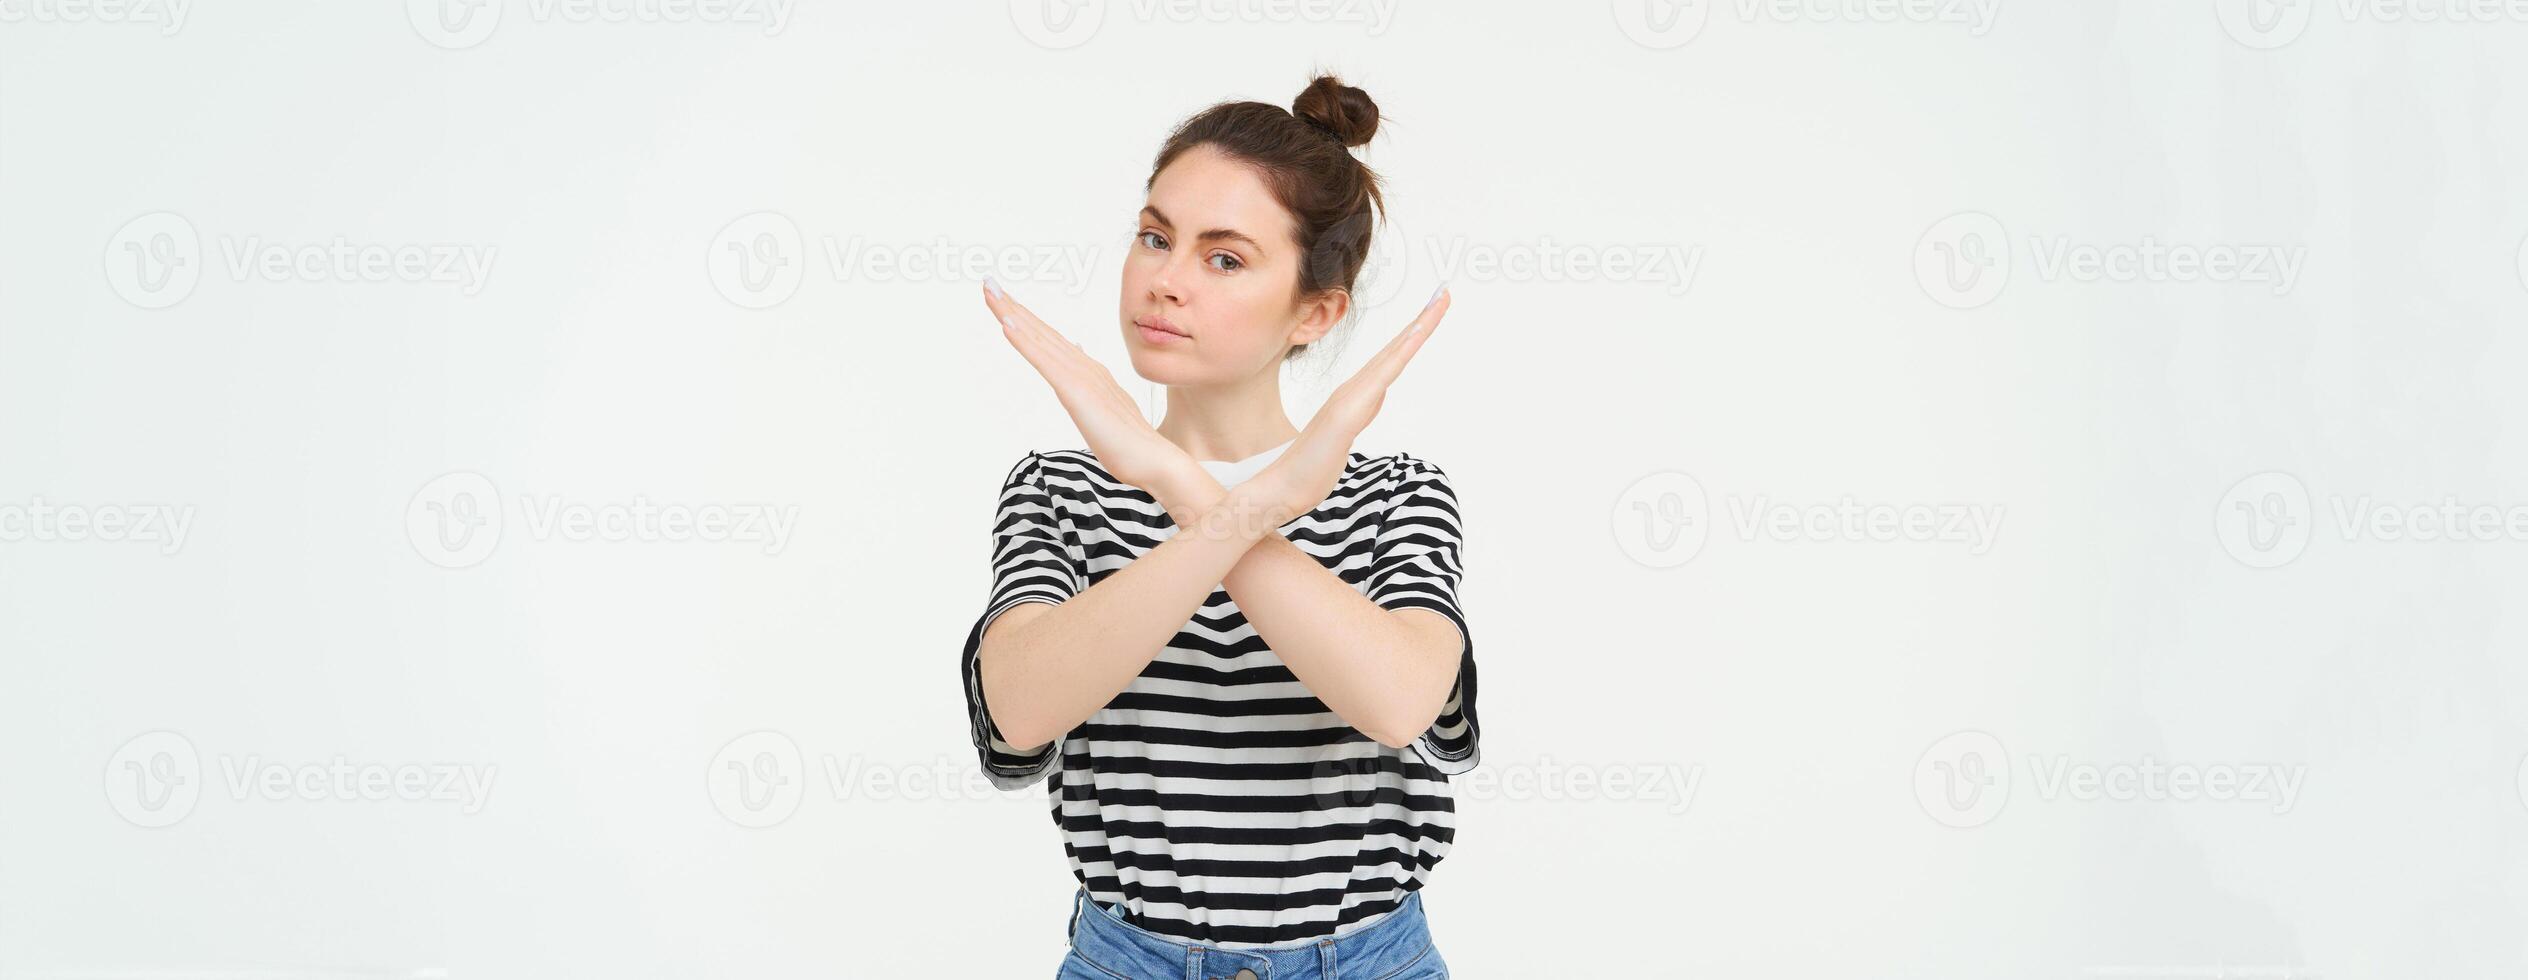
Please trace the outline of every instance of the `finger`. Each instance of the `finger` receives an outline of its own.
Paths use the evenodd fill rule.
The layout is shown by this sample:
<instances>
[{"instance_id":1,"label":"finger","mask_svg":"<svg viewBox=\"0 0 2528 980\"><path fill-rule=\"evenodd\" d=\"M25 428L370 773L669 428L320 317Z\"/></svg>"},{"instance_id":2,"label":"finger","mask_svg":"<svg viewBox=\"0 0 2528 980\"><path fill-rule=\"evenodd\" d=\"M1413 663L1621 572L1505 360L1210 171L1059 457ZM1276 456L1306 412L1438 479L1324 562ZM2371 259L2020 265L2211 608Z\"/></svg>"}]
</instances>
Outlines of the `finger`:
<instances>
[{"instance_id":1,"label":"finger","mask_svg":"<svg viewBox=\"0 0 2528 980\"><path fill-rule=\"evenodd\" d=\"M998 287L996 282L987 278L984 285L985 302L1003 326L1005 335L1033 365L1051 381L1059 382L1082 366L1081 361L1085 356L1081 348Z\"/></svg>"},{"instance_id":2,"label":"finger","mask_svg":"<svg viewBox=\"0 0 2528 980\"><path fill-rule=\"evenodd\" d=\"M1413 321L1409 322L1380 352L1371 359L1373 363L1384 364L1400 357L1409 358L1411 351L1416 350L1442 319L1451 304L1452 299L1444 282L1433 295Z\"/></svg>"},{"instance_id":3,"label":"finger","mask_svg":"<svg viewBox=\"0 0 2528 980\"><path fill-rule=\"evenodd\" d=\"M1036 370L1049 382L1058 383L1064 372L1064 366L1054 355L1041 333L1015 313L995 310L995 317L999 321L1003 338Z\"/></svg>"},{"instance_id":4,"label":"finger","mask_svg":"<svg viewBox=\"0 0 2528 980\"><path fill-rule=\"evenodd\" d=\"M1062 334L998 288L996 281L986 278L985 301L1003 321L1005 335L1060 394L1078 395L1091 392L1117 411L1139 416L1142 410L1116 382L1104 365L1085 353L1083 344Z\"/></svg>"},{"instance_id":5,"label":"finger","mask_svg":"<svg viewBox=\"0 0 2528 980\"><path fill-rule=\"evenodd\" d=\"M999 287L996 281L987 277L983 283L984 298L987 306L1006 331L1017 337L1037 336L1054 331L1039 318Z\"/></svg>"},{"instance_id":6,"label":"finger","mask_svg":"<svg viewBox=\"0 0 2528 980\"><path fill-rule=\"evenodd\" d=\"M1442 284L1421 313L1384 348L1364 365L1359 374L1375 379L1382 385L1391 384L1401 373L1404 367L1427 340L1451 305L1451 298L1446 285Z\"/></svg>"}]
</instances>

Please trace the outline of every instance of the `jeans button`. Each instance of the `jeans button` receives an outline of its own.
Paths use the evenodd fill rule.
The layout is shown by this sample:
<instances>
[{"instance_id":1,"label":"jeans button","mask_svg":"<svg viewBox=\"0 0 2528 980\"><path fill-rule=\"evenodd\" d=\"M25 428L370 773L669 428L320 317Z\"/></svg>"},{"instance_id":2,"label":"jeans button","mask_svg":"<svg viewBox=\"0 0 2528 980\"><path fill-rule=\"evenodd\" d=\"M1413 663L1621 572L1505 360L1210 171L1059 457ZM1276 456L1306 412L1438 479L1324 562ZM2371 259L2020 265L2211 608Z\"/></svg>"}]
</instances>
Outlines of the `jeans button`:
<instances>
[{"instance_id":1,"label":"jeans button","mask_svg":"<svg viewBox=\"0 0 2528 980\"><path fill-rule=\"evenodd\" d=\"M1250 969L1241 968L1234 976L1231 980L1258 980L1257 975Z\"/></svg>"}]
</instances>

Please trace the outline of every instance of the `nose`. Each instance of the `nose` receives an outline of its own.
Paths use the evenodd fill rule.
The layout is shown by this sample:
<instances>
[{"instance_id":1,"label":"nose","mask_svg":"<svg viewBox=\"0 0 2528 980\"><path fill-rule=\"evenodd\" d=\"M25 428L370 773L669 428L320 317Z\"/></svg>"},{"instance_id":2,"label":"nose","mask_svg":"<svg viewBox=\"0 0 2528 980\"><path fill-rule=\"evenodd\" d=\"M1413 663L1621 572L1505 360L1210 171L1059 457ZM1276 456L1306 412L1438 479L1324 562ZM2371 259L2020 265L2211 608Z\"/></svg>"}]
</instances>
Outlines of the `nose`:
<instances>
[{"instance_id":1,"label":"nose","mask_svg":"<svg viewBox=\"0 0 2528 980\"><path fill-rule=\"evenodd\" d=\"M1167 257L1150 281L1150 290L1153 298L1181 304L1184 297L1177 285L1184 253L1180 252Z\"/></svg>"}]
</instances>

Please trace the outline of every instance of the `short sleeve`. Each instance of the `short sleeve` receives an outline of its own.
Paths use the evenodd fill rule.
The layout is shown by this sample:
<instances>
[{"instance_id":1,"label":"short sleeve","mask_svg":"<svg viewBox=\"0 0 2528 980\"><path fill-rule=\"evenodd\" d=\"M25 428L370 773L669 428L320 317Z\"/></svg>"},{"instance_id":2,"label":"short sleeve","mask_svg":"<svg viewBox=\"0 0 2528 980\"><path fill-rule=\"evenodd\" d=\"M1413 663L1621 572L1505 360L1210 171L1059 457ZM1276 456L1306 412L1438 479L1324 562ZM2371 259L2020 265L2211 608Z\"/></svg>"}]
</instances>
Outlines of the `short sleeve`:
<instances>
[{"instance_id":1,"label":"short sleeve","mask_svg":"<svg viewBox=\"0 0 2528 980\"><path fill-rule=\"evenodd\" d=\"M1055 739L1039 752L1025 755L1004 739L984 698L978 655L982 636L991 623L1006 611L1028 602L1058 604L1085 589L1084 577L1066 544L1060 516L1044 475L1044 459L1032 452L1009 471L1002 484L992 528L990 562L991 585L985 609L966 639L960 666L971 726L972 741L989 782L999 789L1020 789L1046 776L1058 761L1061 739Z\"/></svg>"},{"instance_id":2,"label":"short sleeve","mask_svg":"<svg viewBox=\"0 0 2528 980\"><path fill-rule=\"evenodd\" d=\"M1454 775L1471 770L1479 761L1479 726L1477 718L1477 671L1471 636L1459 603L1459 589L1464 573L1464 545L1459 506L1445 473L1436 466L1409 456L1398 456L1399 473L1375 538L1367 597L1387 609L1425 608L1442 614L1458 628L1462 643L1458 675L1439 716L1412 744L1425 761L1445 774Z\"/></svg>"}]
</instances>

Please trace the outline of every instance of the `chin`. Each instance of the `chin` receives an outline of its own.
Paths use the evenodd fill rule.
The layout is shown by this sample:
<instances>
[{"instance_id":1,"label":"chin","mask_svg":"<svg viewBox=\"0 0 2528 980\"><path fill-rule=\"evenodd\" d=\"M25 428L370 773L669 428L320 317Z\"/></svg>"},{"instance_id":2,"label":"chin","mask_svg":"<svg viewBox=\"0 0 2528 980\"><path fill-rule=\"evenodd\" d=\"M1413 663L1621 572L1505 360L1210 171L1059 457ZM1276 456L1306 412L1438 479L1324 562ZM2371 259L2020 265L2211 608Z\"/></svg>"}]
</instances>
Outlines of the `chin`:
<instances>
[{"instance_id":1,"label":"chin","mask_svg":"<svg viewBox=\"0 0 2528 980\"><path fill-rule=\"evenodd\" d=\"M1195 365L1188 364L1182 359L1155 352L1141 346L1138 341L1127 339L1128 352L1135 373L1145 380L1162 385L1182 385L1197 382L1200 378Z\"/></svg>"}]
</instances>

